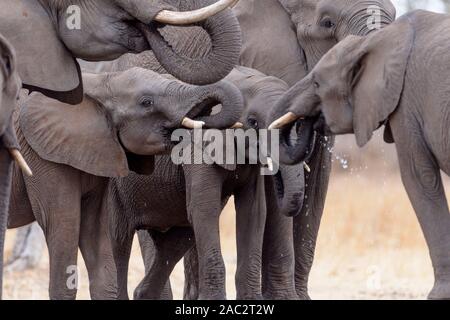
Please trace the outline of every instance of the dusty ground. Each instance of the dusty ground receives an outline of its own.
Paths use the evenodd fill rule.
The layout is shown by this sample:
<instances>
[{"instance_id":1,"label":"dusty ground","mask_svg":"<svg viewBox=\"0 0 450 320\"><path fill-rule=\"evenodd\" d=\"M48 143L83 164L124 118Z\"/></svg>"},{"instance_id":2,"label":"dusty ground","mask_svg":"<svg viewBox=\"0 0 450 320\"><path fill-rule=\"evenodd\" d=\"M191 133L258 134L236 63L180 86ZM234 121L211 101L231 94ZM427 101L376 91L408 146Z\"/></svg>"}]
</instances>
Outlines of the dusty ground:
<instances>
[{"instance_id":1,"label":"dusty ground","mask_svg":"<svg viewBox=\"0 0 450 320\"><path fill-rule=\"evenodd\" d=\"M310 281L310 293L313 299L425 299L433 284L432 269L423 237L411 206L401 183L392 149L382 147L374 144L361 153L350 150L341 149L335 159L336 164L331 183L317 248L317 253ZM4 295L5 299L48 299L48 259L46 255L37 269L20 273L6 274ZM222 243L227 269L227 291L230 298L234 298L235 247L234 232L234 210L230 204L221 218ZM143 276L143 267L138 247L135 243L129 276L130 292ZM172 277L175 298L181 298L183 287L183 267L178 265ZM89 299L86 271L81 267L81 288L78 295L78 299ZM15 231L9 231L7 235L7 254L11 249ZM382 150L384 161L369 161L376 156L373 150ZM445 178L446 189L450 193L450 180ZM341 158L349 159L348 163Z\"/></svg>"}]
</instances>

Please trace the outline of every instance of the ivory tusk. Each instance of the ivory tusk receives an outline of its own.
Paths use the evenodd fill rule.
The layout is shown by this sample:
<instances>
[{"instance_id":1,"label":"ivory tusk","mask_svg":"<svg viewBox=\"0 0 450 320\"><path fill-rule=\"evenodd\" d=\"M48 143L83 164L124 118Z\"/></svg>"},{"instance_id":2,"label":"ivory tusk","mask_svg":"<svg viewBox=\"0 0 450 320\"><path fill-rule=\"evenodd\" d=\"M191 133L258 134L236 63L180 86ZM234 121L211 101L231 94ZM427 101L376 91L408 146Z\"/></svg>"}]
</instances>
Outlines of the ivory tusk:
<instances>
[{"instance_id":1,"label":"ivory tusk","mask_svg":"<svg viewBox=\"0 0 450 320\"><path fill-rule=\"evenodd\" d=\"M295 121L300 118L300 117L295 114L292 112L288 112L288 113L276 120L269 126L269 130L278 129L280 129L286 125L291 123Z\"/></svg>"},{"instance_id":2,"label":"ivory tusk","mask_svg":"<svg viewBox=\"0 0 450 320\"><path fill-rule=\"evenodd\" d=\"M311 172L311 168L309 166L306 162L303 162L304 169L309 173Z\"/></svg>"},{"instance_id":3,"label":"ivory tusk","mask_svg":"<svg viewBox=\"0 0 450 320\"><path fill-rule=\"evenodd\" d=\"M34 175L33 174L30 168L25 160L19 150L15 149L9 149L10 154L13 159L17 164L24 174L25 174L30 177Z\"/></svg>"},{"instance_id":4,"label":"ivory tusk","mask_svg":"<svg viewBox=\"0 0 450 320\"><path fill-rule=\"evenodd\" d=\"M196 121L191 119L187 117L186 116L183 120L181 125L186 128L191 129L201 129L205 124L205 122L201 121Z\"/></svg>"},{"instance_id":5,"label":"ivory tusk","mask_svg":"<svg viewBox=\"0 0 450 320\"><path fill-rule=\"evenodd\" d=\"M237 122L230 128L233 129L240 129L244 127L244 126L241 122Z\"/></svg>"},{"instance_id":6,"label":"ivory tusk","mask_svg":"<svg viewBox=\"0 0 450 320\"><path fill-rule=\"evenodd\" d=\"M267 160L268 169L272 172L274 171L274 167L272 158L268 157Z\"/></svg>"},{"instance_id":7,"label":"ivory tusk","mask_svg":"<svg viewBox=\"0 0 450 320\"><path fill-rule=\"evenodd\" d=\"M240 0L220 0L206 7L195 10L182 12L173 11L167 10L163 10L157 14L154 20L161 23L165 24L176 25L187 25L197 23L205 20L210 17L215 15L228 8L235 5Z\"/></svg>"}]
</instances>

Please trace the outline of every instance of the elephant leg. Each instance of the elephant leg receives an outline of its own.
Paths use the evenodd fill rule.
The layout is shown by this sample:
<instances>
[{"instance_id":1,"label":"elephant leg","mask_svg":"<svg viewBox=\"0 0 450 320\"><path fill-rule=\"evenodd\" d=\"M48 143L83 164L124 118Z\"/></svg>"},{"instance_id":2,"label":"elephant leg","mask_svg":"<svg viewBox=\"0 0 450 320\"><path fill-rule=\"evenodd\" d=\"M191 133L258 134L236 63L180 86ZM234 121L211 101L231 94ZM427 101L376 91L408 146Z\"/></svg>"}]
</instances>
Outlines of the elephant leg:
<instances>
[{"instance_id":1,"label":"elephant leg","mask_svg":"<svg viewBox=\"0 0 450 320\"><path fill-rule=\"evenodd\" d=\"M260 176L258 171L257 176L252 176L252 181L248 181L247 185L242 188L235 193L237 240L237 269L235 278L237 298L239 300L247 299L262 300L261 281L261 271L262 249L264 237L264 231L266 219L266 209L264 183L264 177Z\"/></svg>"},{"instance_id":2,"label":"elephant leg","mask_svg":"<svg viewBox=\"0 0 450 320\"><path fill-rule=\"evenodd\" d=\"M108 219L106 212L101 206L102 200L99 194L91 194L87 199L83 200L82 207L82 214L80 234L80 249L88 272L89 282L89 288L91 299L98 300L110 300L117 299L117 279L116 266L114 260L111 241L109 236Z\"/></svg>"},{"instance_id":3,"label":"elephant leg","mask_svg":"<svg viewBox=\"0 0 450 320\"><path fill-rule=\"evenodd\" d=\"M293 222L292 218L285 217L279 212L275 199L268 198L267 205L267 211L266 226L264 234L263 254L262 286L264 299L273 300L295 300L299 298L296 292L294 279L295 269L295 260L293 238L292 227L293 229ZM266 188L272 187L266 184ZM276 194L274 190L271 195Z\"/></svg>"},{"instance_id":4,"label":"elephant leg","mask_svg":"<svg viewBox=\"0 0 450 320\"><path fill-rule=\"evenodd\" d=\"M114 260L117 272L117 298L121 300L129 300L128 291L128 274L129 262L131 254L133 240L134 230L116 230L110 229L111 238L112 244L112 248Z\"/></svg>"},{"instance_id":5,"label":"elephant leg","mask_svg":"<svg viewBox=\"0 0 450 320\"><path fill-rule=\"evenodd\" d=\"M140 230L137 232L142 256L145 268L145 274L149 273L153 265L156 254L156 249L152 238L148 230ZM168 279L160 296L158 300L173 300L173 295L170 282L170 279ZM135 300L138 292L142 292L145 290L140 286L144 283L142 281L135 290L134 294Z\"/></svg>"},{"instance_id":6,"label":"elephant leg","mask_svg":"<svg viewBox=\"0 0 450 320\"><path fill-rule=\"evenodd\" d=\"M181 227L179 228L175 227L164 233L148 231L150 234L154 242L155 250L155 254L153 263L151 267L145 275L139 286L135 291L134 298L137 300L145 299L150 300L160 299L164 288L167 283L172 272L176 264L182 259L184 255L194 244L195 240L192 228Z\"/></svg>"},{"instance_id":7,"label":"elephant leg","mask_svg":"<svg viewBox=\"0 0 450 320\"><path fill-rule=\"evenodd\" d=\"M66 299L75 299L78 287L78 268L77 263L81 208L81 192L79 171L67 166L59 165L42 160L32 163L40 170L35 172L35 177L25 178L27 190L35 217L44 232L49 252L50 274L49 294L51 299L59 300Z\"/></svg>"},{"instance_id":8,"label":"elephant leg","mask_svg":"<svg viewBox=\"0 0 450 320\"><path fill-rule=\"evenodd\" d=\"M11 187L12 165L11 159L7 150L0 148L0 300L2 297L2 292L3 258L5 235L7 226L10 193Z\"/></svg>"},{"instance_id":9,"label":"elephant leg","mask_svg":"<svg viewBox=\"0 0 450 320\"><path fill-rule=\"evenodd\" d=\"M308 162L311 169L309 173L305 171L305 201L302 209L299 215L294 218L293 230L294 238L295 262L295 280L296 290L299 298L309 300L308 287L308 281L314 258L319 229L323 213L327 192L332 163L332 155L331 150L334 144L335 138L320 136L317 140L313 154Z\"/></svg>"},{"instance_id":10,"label":"elephant leg","mask_svg":"<svg viewBox=\"0 0 450 320\"><path fill-rule=\"evenodd\" d=\"M221 252L219 228L219 219L222 208L222 189L223 179L217 172L217 168L203 165L194 165L189 168L185 167L188 215L192 223L194 230L199 261L199 300L226 300L225 279L225 266Z\"/></svg>"},{"instance_id":11,"label":"elephant leg","mask_svg":"<svg viewBox=\"0 0 450 320\"><path fill-rule=\"evenodd\" d=\"M198 300L199 290L199 269L197 249L195 245L184 255L184 267L185 281L183 299L186 300Z\"/></svg>"},{"instance_id":12,"label":"elephant leg","mask_svg":"<svg viewBox=\"0 0 450 320\"><path fill-rule=\"evenodd\" d=\"M402 179L410 200L414 208L426 240L434 269L435 279L434 287L429 295L429 299L450 299L450 217L449 210L441 177L440 169L434 156L428 148L425 140L421 135L415 134L410 134L410 137L395 137L400 165Z\"/></svg>"}]
</instances>

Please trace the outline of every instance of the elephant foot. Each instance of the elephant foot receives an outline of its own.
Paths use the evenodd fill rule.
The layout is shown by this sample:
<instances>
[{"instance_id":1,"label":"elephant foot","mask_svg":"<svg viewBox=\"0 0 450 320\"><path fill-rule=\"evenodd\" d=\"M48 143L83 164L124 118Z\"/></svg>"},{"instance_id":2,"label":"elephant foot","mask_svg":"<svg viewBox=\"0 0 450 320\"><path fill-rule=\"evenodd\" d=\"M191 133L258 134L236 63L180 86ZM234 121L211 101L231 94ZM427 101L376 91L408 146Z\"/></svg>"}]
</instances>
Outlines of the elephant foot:
<instances>
[{"instance_id":1,"label":"elephant foot","mask_svg":"<svg viewBox=\"0 0 450 320\"><path fill-rule=\"evenodd\" d=\"M302 291L298 292L297 290L297 295L299 300L311 300L311 298L308 293L306 289L305 291Z\"/></svg>"},{"instance_id":2,"label":"elephant foot","mask_svg":"<svg viewBox=\"0 0 450 320\"><path fill-rule=\"evenodd\" d=\"M427 299L434 300L450 300L450 280L444 280L446 281L440 280L436 280L433 288L429 294Z\"/></svg>"},{"instance_id":3,"label":"elephant foot","mask_svg":"<svg viewBox=\"0 0 450 320\"><path fill-rule=\"evenodd\" d=\"M207 300L205 301L212 300L227 300L226 295L227 294L216 294L218 293L212 294L204 294L200 293L198 300Z\"/></svg>"},{"instance_id":4,"label":"elephant foot","mask_svg":"<svg viewBox=\"0 0 450 320\"><path fill-rule=\"evenodd\" d=\"M264 299L267 300L299 300L299 296L294 292L279 292L275 293L271 292L265 293L264 294Z\"/></svg>"},{"instance_id":5,"label":"elephant foot","mask_svg":"<svg viewBox=\"0 0 450 320\"><path fill-rule=\"evenodd\" d=\"M264 298L262 294L255 293L249 294L242 294L238 293L236 297L237 300L264 300Z\"/></svg>"}]
</instances>

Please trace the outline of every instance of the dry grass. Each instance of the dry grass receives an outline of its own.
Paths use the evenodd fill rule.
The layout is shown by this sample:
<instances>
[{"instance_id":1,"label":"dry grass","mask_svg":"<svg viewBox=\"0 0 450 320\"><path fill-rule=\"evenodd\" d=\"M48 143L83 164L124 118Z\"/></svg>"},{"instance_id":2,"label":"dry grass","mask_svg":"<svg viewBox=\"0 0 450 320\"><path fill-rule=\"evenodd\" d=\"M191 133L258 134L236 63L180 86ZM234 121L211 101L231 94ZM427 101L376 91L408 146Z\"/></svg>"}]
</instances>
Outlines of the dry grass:
<instances>
[{"instance_id":1,"label":"dry grass","mask_svg":"<svg viewBox=\"0 0 450 320\"><path fill-rule=\"evenodd\" d=\"M316 258L311 277L310 290L313 299L424 299L432 286L433 277L431 265L423 237L411 206L401 183L397 170L390 168L383 170L376 170L372 166L361 170L335 170L330 185L328 198L318 242ZM47 256L36 270L6 275L4 298L9 299L47 299L48 277ZM234 298L235 246L234 210L230 204L222 217L221 226L223 251L227 267L227 286L229 297ZM143 267L138 249L135 245L130 271L130 292L137 285L143 274ZM178 265L172 277L175 298L181 298L183 287L183 267ZM86 272L82 269L81 287L78 298L89 299ZM11 248L14 231L9 231L7 237L7 253ZM446 177L446 188L450 192L450 181Z\"/></svg>"}]
</instances>

